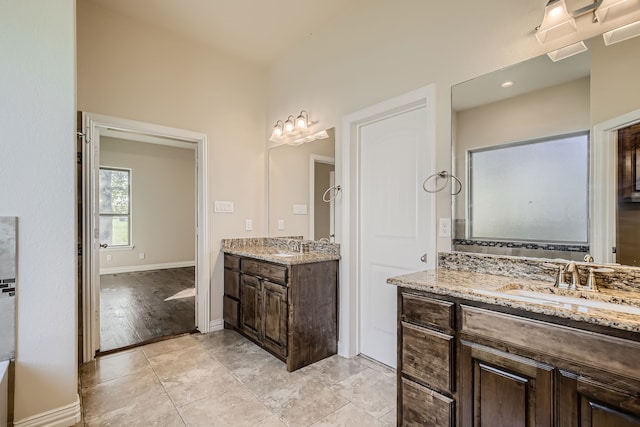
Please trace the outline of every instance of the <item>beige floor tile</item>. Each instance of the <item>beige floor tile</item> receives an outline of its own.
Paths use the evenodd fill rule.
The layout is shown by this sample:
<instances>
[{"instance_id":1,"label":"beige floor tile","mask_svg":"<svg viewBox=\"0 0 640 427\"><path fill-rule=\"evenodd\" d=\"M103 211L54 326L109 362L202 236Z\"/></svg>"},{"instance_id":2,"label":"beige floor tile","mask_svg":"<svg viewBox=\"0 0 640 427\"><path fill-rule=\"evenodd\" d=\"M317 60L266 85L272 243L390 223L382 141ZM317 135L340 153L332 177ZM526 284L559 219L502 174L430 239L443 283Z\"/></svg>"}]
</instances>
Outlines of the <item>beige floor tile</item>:
<instances>
[{"instance_id":1,"label":"beige floor tile","mask_svg":"<svg viewBox=\"0 0 640 427\"><path fill-rule=\"evenodd\" d=\"M396 426L397 422L397 412L395 406L394 409L393 409L383 416L379 418L386 426Z\"/></svg>"},{"instance_id":2,"label":"beige floor tile","mask_svg":"<svg viewBox=\"0 0 640 427\"><path fill-rule=\"evenodd\" d=\"M193 336L199 343L202 347L213 352L221 351L225 351L249 342L249 340L233 330L225 329L206 334L194 334Z\"/></svg>"},{"instance_id":3,"label":"beige floor tile","mask_svg":"<svg viewBox=\"0 0 640 427\"><path fill-rule=\"evenodd\" d=\"M395 407L396 399L396 395L395 376L385 375L381 375L380 372L369 369L365 369L359 373L348 378L331 387L342 396L376 418L381 417Z\"/></svg>"},{"instance_id":4,"label":"beige floor tile","mask_svg":"<svg viewBox=\"0 0 640 427\"><path fill-rule=\"evenodd\" d=\"M338 355L334 355L304 368L298 371L302 374L312 376L327 385L332 385L360 372L367 368L365 367L358 358L347 359Z\"/></svg>"},{"instance_id":5,"label":"beige floor tile","mask_svg":"<svg viewBox=\"0 0 640 427\"><path fill-rule=\"evenodd\" d=\"M283 362L280 361L274 356L252 343L248 342L241 346L237 347L232 350L228 350L215 352L209 352L212 356L228 369L232 374L242 381L255 375L263 366L278 363L285 367Z\"/></svg>"},{"instance_id":6,"label":"beige floor tile","mask_svg":"<svg viewBox=\"0 0 640 427\"><path fill-rule=\"evenodd\" d=\"M187 426L230 426L239 427L246 426L250 427L273 416L273 413L260 402L245 388L241 386L232 386L227 388L223 392L197 400L186 405L178 408L181 415Z\"/></svg>"},{"instance_id":7,"label":"beige floor tile","mask_svg":"<svg viewBox=\"0 0 640 427\"><path fill-rule=\"evenodd\" d=\"M396 370L392 368L377 361L371 359L365 356L360 355L353 358L359 361L362 365L387 376L394 377L396 376Z\"/></svg>"},{"instance_id":8,"label":"beige floor tile","mask_svg":"<svg viewBox=\"0 0 640 427\"><path fill-rule=\"evenodd\" d=\"M83 390L83 407L85 424L100 424L103 420L116 418L124 420L128 417L136 417L140 414L147 414L152 415L156 409L165 408L169 414L174 406L152 370L148 368L147 370L98 384Z\"/></svg>"},{"instance_id":9,"label":"beige floor tile","mask_svg":"<svg viewBox=\"0 0 640 427\"><path fill-rule=\"evenodd\" d=\"M188 348L194 348L199 346L198 341L191 335L185 335L180 337L169 339L146 345L141 348L149 359L159 355L178 350L184 350Z\"/></svg>"},{"instance_id":10,"label":"beige floor tile","mask_svg":"<svg viewBox=\"0 0 640 427\"><path fill-rule=\"evenodd\" d=\"M211 370L207 370L195 369L184 372L183 374L172 377L170 381L163 382L164 388L176 406L183 406L194 401L205 397L218 395L225 392L228 388L232 387L241 386L241 383L223 367Z\"/></svg>"},{"instance_id":11,"label":"beige floor tile","mask_svg":"<svg viewBox=\"0 0 640 427\"><path fill-rule=\"evenodd\" d=\"M80 369L81 384L83 388L89 387L103 382L118 378L138 372L148 368L149 364L143 352L139 349L137 349L99 357L95 360L89 363L83 364Z\"/></svg>"},{"instance_id":12,"label":"beige floor tile","mask_svg":"<svg viewBox=\"0 0 640 427\"><path fill-rule=\"evenodd\" d=\"M386 427L387 425L380 420L370 415L366 412L355 405L351 403L339 409L333 413L319 421L313 424L313 427L329 427L333 426L340 427L348 427L363 426L370 427Z\"/></svg>"},{"instance_id":13,"label":"beige floor tile","mask_svg":"<svg viewBox=\"0 0 640 427\"><path fill-rule=\"evenodd\" d=\"M145 427L153 426L164 427L184 427L185 425L177 410L173 404L168 399L159 402L155 401L148 401L145 406L138 405L125 407L101 415L85 422L85 427L102 426L112 426Z\"/></svg>"},{"instance_id":14,"label":"beige floor tile","mask_svg":"<svg viewBox=\"0 0 640 427\"><path fill-rule=\"evenodd\" d=\"M330 414L350 402L324 384L311 377L297 376L284 383L274 383L271 390L266 393L263 400L264 404L283 420L288 426L308 426Z\"/></svg>"},{"instance_id":15,"label":"beige floor tile","mask_svg":"<svg viewBox=\"0 0 640 427\"><path fill-rule=\"evenodd\" d=\"M254 425L254 427L286 427L286 424L280 420L280 418L274 415Z\"/></svg>"},{"instance_id":16,"label":"beige floor tile","mask_svg":"<svg viewBox=\"0 0 640 427\"><path fill-rule=\"evenodd\" d=\"M220 363L209 355L207 351L199 347L192 347L181 350L177 350L161 354L149 358L149 362L154 371L162 382L172 382L174 377L182 376L190 371L207 372L222 367Z\"/></svg>"}]
</instances>

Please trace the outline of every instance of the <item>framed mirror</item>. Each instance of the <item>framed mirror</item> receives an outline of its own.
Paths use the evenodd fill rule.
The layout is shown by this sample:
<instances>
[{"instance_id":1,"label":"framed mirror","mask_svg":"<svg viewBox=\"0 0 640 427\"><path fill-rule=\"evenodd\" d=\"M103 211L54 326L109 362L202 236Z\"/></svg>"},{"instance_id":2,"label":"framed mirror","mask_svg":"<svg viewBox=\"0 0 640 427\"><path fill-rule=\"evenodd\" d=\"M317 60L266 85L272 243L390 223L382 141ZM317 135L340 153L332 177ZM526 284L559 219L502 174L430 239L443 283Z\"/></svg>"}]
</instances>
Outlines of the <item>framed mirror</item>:
<instances>
[{"instance_id":1,"label":"framed mirror","mask_svg":"<svg viewBox=\"0 0 640 427\"><path fill-rule=\"evenodd\" d=\"M332 199L335 193L331 189L334 185L335 159L335 128L327 129L328 138L316 140L298 145L279 145L268 150L268 207L269 213L268 228L270 237L301 236L306 240L314 240L327 239L333 243L335 236L334 227L335 211Z\"/></svg>"},{"instance_id":2,"label":"framed mirror","mask_svg":"<svg viewBox=\"0 0 640 427\"><path fill-rule=\"evenodd\" d=\"M452 250L505 255L582 260L586 254L598 254L596 261L640 265L640 209L634 203L636 143L640 143L640 110L640 90L634 70L640 65L640 37L605 47L601 37L587 41L589 51L555 62L546 55L452 86L452 170L464 183L462 192L453 199L453 225Z\"/></svg>"}]
</instances>

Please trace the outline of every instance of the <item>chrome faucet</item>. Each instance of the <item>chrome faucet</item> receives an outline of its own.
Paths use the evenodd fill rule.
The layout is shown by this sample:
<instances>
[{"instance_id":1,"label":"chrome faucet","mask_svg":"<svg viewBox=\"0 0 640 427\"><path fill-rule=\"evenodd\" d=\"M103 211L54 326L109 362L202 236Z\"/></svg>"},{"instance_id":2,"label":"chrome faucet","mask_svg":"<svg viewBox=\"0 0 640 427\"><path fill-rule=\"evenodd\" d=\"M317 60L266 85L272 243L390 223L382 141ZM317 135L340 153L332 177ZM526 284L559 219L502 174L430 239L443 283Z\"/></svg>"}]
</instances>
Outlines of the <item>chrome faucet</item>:
<instances>
[{"instance_id":1,"label":"chrome faucet","mask_svg":"<svg viewBox=\"0 0 640 427\"><path fill-rule=\"evenodd\" d=\"M571 273L571 281L569 285L568 289L573 290L577 290L581 289L580 278L578 268L575 262L571 260L566 266L564 270L565 273Z\"/></svg>"},{"instance_id":2,"label":"chrome faucet","mask_svg":"<svg viewBox=\"0 0 640 427\"><path fill-rule=\"evenodd\" d=\"M287 246L289 251L293 252L297 252L303 255L304 251L304 245L303 241L295 239L291 239L287 240Z\"/></svg>"}]
</instances>

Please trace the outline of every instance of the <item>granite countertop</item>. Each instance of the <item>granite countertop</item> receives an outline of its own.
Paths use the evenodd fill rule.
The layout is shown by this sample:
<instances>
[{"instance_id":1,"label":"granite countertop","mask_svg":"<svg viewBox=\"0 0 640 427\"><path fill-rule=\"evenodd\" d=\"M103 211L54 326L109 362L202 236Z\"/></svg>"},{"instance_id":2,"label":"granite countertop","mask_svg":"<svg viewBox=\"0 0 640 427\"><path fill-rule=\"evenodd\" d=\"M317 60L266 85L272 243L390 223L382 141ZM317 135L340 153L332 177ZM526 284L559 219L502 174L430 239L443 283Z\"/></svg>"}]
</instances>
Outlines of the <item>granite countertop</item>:
<instances>
[{"instance_id":1,"label":"granite countertop","mask_svg":"<svg viewBox=\"0 0 640 427\"><path fill-rule=\"evenodd\" d=\"M640 315L570 304L546 303L542 301L521 301L510 298L504 292L519 290L559 294L589 300L607 299L630 306L640 307L640 298L637 293L602 288L600 293L562 290L554 287L552 282L528 278L510 277L499 275L439 268L439 269L420 272L389 278L387 282L394 285L435 294L502 306L552 316L640 333Z\"/></svg>"},{"instance_id":2,"label":"granite countertop","mask_svg":"<svg viewBox=\"0 0 640 427\"><path fill-rule=\"evenodd\" d=\"M321 252L311 251L302 253L294 252L275 246L243 246L245 247L223 248L224 253L253 258L274 263L285 265L293 265L313 263L336 260L340 260L340 255L327 252ZM278 256L279 252L289 254L292 256Z\"/></svg>"}]
</instances>

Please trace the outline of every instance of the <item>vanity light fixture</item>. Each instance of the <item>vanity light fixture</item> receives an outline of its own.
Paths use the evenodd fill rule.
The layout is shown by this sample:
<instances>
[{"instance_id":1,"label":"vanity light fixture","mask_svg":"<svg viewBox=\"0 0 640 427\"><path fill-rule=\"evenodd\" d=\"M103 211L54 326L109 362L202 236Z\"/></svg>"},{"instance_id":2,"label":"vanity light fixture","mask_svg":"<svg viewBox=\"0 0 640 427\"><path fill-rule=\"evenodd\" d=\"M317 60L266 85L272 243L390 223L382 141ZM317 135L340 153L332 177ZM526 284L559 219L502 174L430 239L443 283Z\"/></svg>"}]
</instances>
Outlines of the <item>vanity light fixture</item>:
<instances>
[{"instance_id":1,"label":"vanity light fixture","mask_svg":"<svg viewBox=\"0 0 640 427\"><path fill-rule=\"evenodd\" d=\"M284 125L282 121L278 120L275 125L274 125L272 134L270 140L276 139L282 137L282 136L284 132Z\"/></svg>"},{"instance_id":2,"label":"vanity light fixture","mask_svg":"<svg viewBox=\"0 0 640 427\"><path fill-rule=\"evenodd\" d=\"M572 11L568 11L565 0L549 0L545 7L544 16L542 22L536 29L536 37L541 45L562 38L578 31L575 18L593 12L592 22L601 24L623 18L632 13L637 13L640 9L640 0L594 0L591 4ZM603 33L604 43L608 45L629 39L640 35L640 20ZM582 40L547 54L554 62L585 51L588 49Z\"/></svg>"},{"instance_id":3,"label":"vanity light fixture","mask_svg":"<svg viewBox=\"0 0 640 427\"><path fill-rule=\"evenodd\" d=\"M303 110L296 116L290 114L285 122L278 120L274 126L272 134L269 141L279 144L283 144L298 145L318 139L323 139L328 137L327 131L316 129L317 121L311 121L307 110Z\"/></svg>"},{"instance_id":4,"label":"vanity light fixture","mask_svg":"<svg viewBox=\"0 0 640 427\"><path fill-rule=\"evenodd\" d=\"M536 37L541 44L547 41L547 39L554 39L566 36L577 31L576 23L574 18L567 10L565 0L549 0L545 7L544 16L541 24L536 29Z\"/></svg>"}]
</instances>

